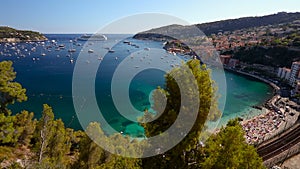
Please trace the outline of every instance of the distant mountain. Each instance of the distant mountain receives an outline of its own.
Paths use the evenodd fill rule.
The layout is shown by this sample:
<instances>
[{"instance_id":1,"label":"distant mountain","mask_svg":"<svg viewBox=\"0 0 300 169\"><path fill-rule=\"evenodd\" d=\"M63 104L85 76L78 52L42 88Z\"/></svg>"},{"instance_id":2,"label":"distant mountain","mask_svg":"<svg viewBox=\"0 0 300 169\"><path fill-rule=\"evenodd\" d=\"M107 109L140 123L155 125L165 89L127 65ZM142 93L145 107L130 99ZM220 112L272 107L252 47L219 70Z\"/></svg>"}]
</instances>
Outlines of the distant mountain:
<instances>
[{"instance_id":1,"label":"distant mountain","mask_svg":"<svg viewBox=\"0 0 300 169\"><path fill-rule=\"evenodd\" d=\"M159 40L160 37L162 41L163 40L162 36L164 33L168 32L169 34L173 34L175 32L179 32L176 34L181 34L189 31L185 31L192 27L196 26L207 35L220 32L231 31L250 28L255 27L271 25L284 23L291 22L296 20L300 20L300 12L292 13L280 12L276 14L275 14L257 17L246 17L235 19L233 19L218 21L187 26L171 25L159 28L154 29L136 34L133 38L142 39L148 39Z\"/></svg>"},{"instance_id":2,"label":"distant mountain","mask_svg":"<svg viewBox=\"0 0 300 169\"><path fill-rule=\"evenodd\" d=\"M16 30L16 29L5 26L0 26L0 42L19 42L36 41L44 41L48 39L42 34L41 33L27 30Z\"/></svg>"}]
</instances>

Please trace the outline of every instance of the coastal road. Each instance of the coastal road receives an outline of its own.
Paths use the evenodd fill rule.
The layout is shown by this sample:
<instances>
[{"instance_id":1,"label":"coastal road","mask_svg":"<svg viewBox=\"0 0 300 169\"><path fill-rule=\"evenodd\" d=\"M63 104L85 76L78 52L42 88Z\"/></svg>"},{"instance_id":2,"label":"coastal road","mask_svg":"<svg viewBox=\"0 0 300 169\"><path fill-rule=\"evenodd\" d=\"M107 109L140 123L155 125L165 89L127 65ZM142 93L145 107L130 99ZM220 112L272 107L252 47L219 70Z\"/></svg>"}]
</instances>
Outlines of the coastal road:
<instances>
[{"instance_id":1,"label":"coastal road","mask_svg":"<svg viewBox=\"0 0 300 169\"><path fill-rule=\"evenodd\" d=\"M276 139L269 142L269 143L258 146L257 151L258 153L263 159L265 161L273 157L274 157L284 151L287 150L294 145L300 142L300 127L299 123L297 123L292 130L288 130L284 133L283 133Z\"/></svg>"}]
</instances>

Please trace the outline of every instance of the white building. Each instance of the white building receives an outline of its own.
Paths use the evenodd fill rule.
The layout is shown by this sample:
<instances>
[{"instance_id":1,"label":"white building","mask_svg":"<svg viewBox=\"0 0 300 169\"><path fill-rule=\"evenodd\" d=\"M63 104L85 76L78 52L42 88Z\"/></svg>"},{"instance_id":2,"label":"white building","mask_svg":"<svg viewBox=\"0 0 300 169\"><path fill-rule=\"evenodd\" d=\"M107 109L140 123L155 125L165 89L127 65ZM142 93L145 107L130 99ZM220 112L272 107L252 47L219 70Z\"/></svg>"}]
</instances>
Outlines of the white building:
<instances>
[{"instance_id":1,"label":"white building","mask_svg":"<svg viewBox=\"0 0 300 169\"><path fill-rule=\"evenodd\" d=\"M282 72L283 68L278 68L277 77L281 77Z\"/></svg>"},{"instance_id":2,"label":"white building","mask_svg":"<svg viewBox=\"0 0 300 169\"><path fill-rule=\"evenodd\" d=\"M279 68L278 71L277 76L288 81L289 81L291 72L291 69L290 69L283 67L285 68Z\"/></svg>"},{"instance_id":3,"label":"white building","mask_svg":"<svg viewBox=\"0 0 300 169\"><path fill-rule=\"evenodd\" d=\"M296 86L296 80L298 77L299 72L300 68L300 62L293 62L291 69L289 81L289 84L294 87Z\"/></svg>"}]
</instances>

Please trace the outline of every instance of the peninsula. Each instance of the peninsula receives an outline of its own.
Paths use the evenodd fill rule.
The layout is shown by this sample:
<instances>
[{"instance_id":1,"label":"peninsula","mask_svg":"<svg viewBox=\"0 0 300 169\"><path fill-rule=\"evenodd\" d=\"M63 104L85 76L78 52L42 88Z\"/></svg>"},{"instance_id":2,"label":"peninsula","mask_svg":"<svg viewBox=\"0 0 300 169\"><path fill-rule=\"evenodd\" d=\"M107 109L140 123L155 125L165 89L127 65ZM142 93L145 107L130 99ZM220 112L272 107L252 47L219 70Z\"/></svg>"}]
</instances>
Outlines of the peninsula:
<instances>
[{"instance_id":1,"label":"peninsula","mask_svg":"<svg viewBox=\"0 0 300 169\"><path fill-rule=\"evenodd\" d=\"M13 28L5 26L0 26L0 43L13 42L25 42L40 41L44 41L48 39L42 34L41 33L27 30L17 30Z\"/></svg>"}]
</instances>

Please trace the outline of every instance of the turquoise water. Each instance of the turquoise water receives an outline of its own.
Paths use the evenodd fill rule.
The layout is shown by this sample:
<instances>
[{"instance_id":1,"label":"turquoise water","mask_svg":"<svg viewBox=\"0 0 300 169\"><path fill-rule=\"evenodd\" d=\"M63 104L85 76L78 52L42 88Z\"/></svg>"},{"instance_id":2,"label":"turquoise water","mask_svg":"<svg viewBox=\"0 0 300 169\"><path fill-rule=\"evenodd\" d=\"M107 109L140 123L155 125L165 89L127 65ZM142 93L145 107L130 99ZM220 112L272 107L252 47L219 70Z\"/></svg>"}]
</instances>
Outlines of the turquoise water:
<instances>
[{"instance_id":1,"label":"turquoise water","mask_svg":"<svg viewBox=\"0 0 300 169\"><path fill-rule=\"evenodd\" d=\"M77 119L72 100L72 77L74 65L70 63L70 58L76 59L82 47L77 44L84 44L78 41L74 45L68 41L80 35L47 35L50 40L54 39L60 44L65 44L67 49L56 51L54 47L46 49L46 46L50 44L49 42L44 45L28 44L23 43L17 44L17 48L21 51L16 52L9 46L4 47L4 43L0 45L0 51L5 54L0 56L0 60L13 60L15 69L17 72L17 81L21 83L27 89L28 101L21 103L16 103L12 108L15 113L25 109L34 112L37 118L41 116L42 106L45 102L53 107L56 118L62 118L66 126L76 129L82 129ZM131 53L142 50L146 47L155 48L162 48L162 42L142 41L130 39L131 42L138 44L139 48L134 47L126 44L120 43L113 48L116 52L107 54L101 63L101 68L99 68L95 82L95 91L98 104L105 118L111 126L118 131L137 136L143 135L143 128L136 123L129 121L120 115L114 105L111 97L110 88L111 77L118 64ZM228 119L236 117L247 117L259 113L250 106L259 105L272 96L272 88L265 84L251 79L228 72L225 72L227 84L227 97L223 96L219 99L226 102L221 122L224 124ZM135 108L142 111L146 108L150 109L149 97L149 93L158 86L163 86L164 82L164 72L154 69L143 71L136 75L131 82L129 92L130 99ZM108 42L97 42L104 47L108 44L104 43L114 42L124 37L120 35L108 35ZM87 61L86 66L87 68L92 64L89 62L96 62L98 57L94 54L86 54ZM66 50L71 46L78 51L70 55ZM220 72L214 70L213 77L218 77ZM29 54L28 53L32 47L36 47L36 51ZM218 89L225 90L224 85L220 85ZM20 53L25 55L25 57L20 57ZM40 58L37 60L33 61L33 58ZM46 56L40 54L45 52ZM187 57L182 56L185 61ZM7 55L9 52L11 56ZM89 78L88 76L83 78Z\"/></svg>"},{"instance_id":2,"label":"turquoise water","mask_svg":"<svg viewBox=\"0 0 300 169\"><path fill-rule=\"evenodd\" d=\"M251 107L255 105L260 106L273 95L273 89L268 85L264 83L258 81L252 78L247 77L238 75L230 72L225 72L227 84L227 93L226 102L223 114L221 121L221 124L223 124L230 119L235 117L250 118L260 113L260 111Z\"/></svg>"}]
</instances>

